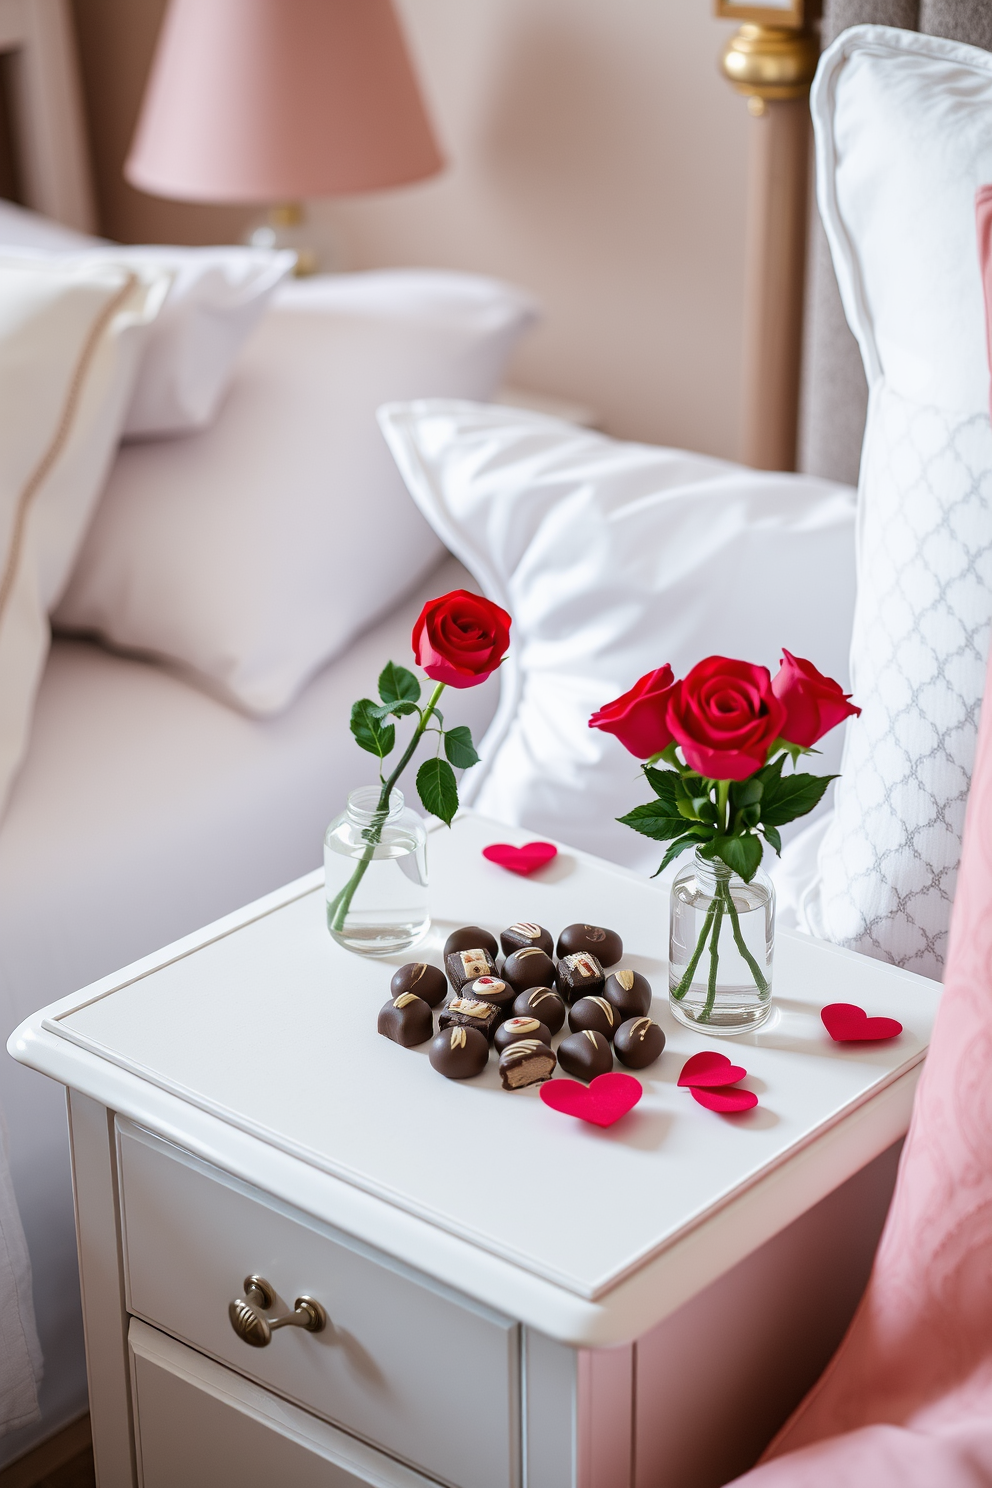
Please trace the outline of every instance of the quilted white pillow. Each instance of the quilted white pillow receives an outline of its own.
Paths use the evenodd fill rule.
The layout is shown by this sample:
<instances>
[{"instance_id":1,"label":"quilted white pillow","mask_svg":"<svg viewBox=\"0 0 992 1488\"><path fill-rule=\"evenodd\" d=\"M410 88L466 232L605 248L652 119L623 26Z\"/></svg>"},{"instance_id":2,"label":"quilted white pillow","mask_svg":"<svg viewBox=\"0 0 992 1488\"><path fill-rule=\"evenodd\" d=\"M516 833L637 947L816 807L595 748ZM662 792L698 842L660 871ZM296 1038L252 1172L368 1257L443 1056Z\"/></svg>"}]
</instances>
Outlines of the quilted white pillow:
<instances>
[{"instance_id":1,"label":"quilted white pillow","mask_svg":"<svg viewBox=\"0 0 992 1488\"><path fill-rule=\"evenodd\" d=\"M776 668L784 645L845 684L854 592L854 491L809 477L763 473L678 450L621 443L540 415L464 403L424 401L380 410L382 428L413 497L445 543L472 572L485 592L513 615L512 648L501 670L502 690L498 714L481 747L482 764L466 777L462 797L486 814L653 873L660 852L614 819L636 803L640 777L636 764L615 738L588 727L589 714L665 661L680 675L709 653L731 654ZM840 745L824 740L824 769L835 767Z\"/></svg>"},{"instance_id":2,"label":"quilted white pillow","mask_svg":"<svg viewBox=\"0 0 992 1488\"><path fill-rule=\"evenodd\" d=\"M858 554L859 587L852 648L851 684L863 712L858 728L849 731L834 815L819 852L819 878L804 902L806 927L828 938L934 977L942 970L974 752L992 617L992 439L988 411L989 379L975 222L975 188L992 180L992 56L987 52L921 34L865 26L845 32L823 56L812 94L820 205L848 319L859 340L871 391L861 473Z\"/></svg>"}]
</instances>

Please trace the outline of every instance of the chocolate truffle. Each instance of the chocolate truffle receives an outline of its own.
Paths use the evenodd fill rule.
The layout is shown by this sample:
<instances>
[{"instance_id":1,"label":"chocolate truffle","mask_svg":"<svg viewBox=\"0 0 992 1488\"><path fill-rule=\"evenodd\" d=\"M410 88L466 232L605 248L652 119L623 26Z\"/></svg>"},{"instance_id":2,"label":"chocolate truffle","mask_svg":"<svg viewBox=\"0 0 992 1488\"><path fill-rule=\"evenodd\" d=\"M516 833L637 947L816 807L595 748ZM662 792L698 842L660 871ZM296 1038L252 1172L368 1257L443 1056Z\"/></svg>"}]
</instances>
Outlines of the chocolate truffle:
<instances>
[{"instance_id":1,"label":"chocolate truffle","mask_svg":"<svg viewBox=\"0 0 992 1488\"><path fill-rule=\"evenodd\" d=\"M439 1015L439 1029L444 1030L451 1026L462 1026L475 1028L490 1040L501 1021L500 1009L490 1003L468 998L456 998L444 1005Z\"/></svg>"},{"instance_id":2,"label":"chocolate truffle","mask_svg":"<svg viewBox=\"0 0 992 1488\"><path fill-rule=\"evenodd\" d=\"M461 990L461 996L487 1002L500 1008L502 1016L507 1016L516 993L514 988L498 977L485 976L465 985Z\"/></svg>"},{"instance_id":3,"label":"chocolate truffle","mask_svg":"<svg viewBox=\"0 0 992 1488\"><path fill-rule=\"evenodd\" d=\"M587 1083L597 1076L610 1071L613 1065L611 1045L603 1035L591 1029L571 1034L558 1047L558 1062L564 1071Z\"/></svg>"},{"instance_id":4,"label":"chocolate truffle","mask_svg":"<svg viewBox=\"0 0 992 1488\"><path fill-rule=\"evenodd\" d=\"M557 986L567 1002L571 1003L586 995L601 995L604 984L604 972L597 958L589 952L578 952L567 955L560 960L556 969L556 978Z\"/></svg>"},{"instance_id":5,"label":"chocolate truffle","mask_svg":"<svg viewBox=\"0 0 992 1488\"><path fill-rule=\"evenodd\" d=\"M399 968L392 977L390 987L394 998L405 992L412 992L433 1008L443 1001L448 989L448 985L443 972L436 967L422 963L409 963Z\"/></svg>"},{"instance_id":6,"label":"chocolate truffle","mask_svg":"<svg viewBox=\"0 0 992 1488\"><path fill-rule=\"evenodd\" d=\"M502 1085L505 1090L520 1089L546 1080L551 1077L557 1061L554 1052L547 1046L534 1039L517 1042L506 1048L500 1057L499 1070Z\"/></svg>"},{"instance_id":7,"label":"chocolate truffle","mask_svg":"<svg viewBox=\"0 0 992 1488\"><path fill-rule=\"evenodd\" d=\"M494 956L486 947L472 947L445 954L445 967L449 981L457 994L468 983L482 976L496 976L496 966Z\"/></svg>"},{"instance_id":8,"label":"chocolate truffle","mask_svg":"<svg viewBox=\"0 0 992 1488\"><path fill-rule=\"evenodd\" d=\"M620 1013L602 996L581 998L572 1005L568 1015L569 1027L574 1032L591 1029L604 1035L607 1039L612 1041L621 1023Z\"/></svg>"},{"instance_id":9,"label":"chocolate truffle","mask_svg":"<svg viewBox=\"0 0 992 1488\"><path fill-rule=\"evenodd\" d=\"M422 1043L433 1035L433 1018L430 1006L412 992L405 992L383 1005L378 1016L378 1033L405 1047L411 1047Z\"/></svg>"},{"instance_id":10,"label":"chocolate truffle","mask_svg":"<svg viewBox=\"0 0 992 1488\"><path fill-rule=\"evenodd\" d=\"M612 930L588 924L572 924L565 928L559 936L557 946L558 957L584 951L593 954L605 968L616 964L623 955L623 944L619 935Z\"/></svg>"},{"instance_id":11,"label":"chocolate truffle","mask_svg":"<svg viewBox=\"0 0 992 1488\"><path fill-rule=\"evenodd\" d=\"M618 1058L627 1068L642 1069L653 1063L660 1055L665 1047L666 1037L660 1026L645 1015L629 1019L622 1024L615 1037L614 1048Z\"/></svg>"},{"instance_id":12,"label":"chocolate truffle","mask_svg":"<svg viewBox=\"0 0 992 1488\"><path fill-rule=\"evenodd\" d=\"M470 1078L481 1073L487 1063L489 1055L489 1045L485 1036L476 1029L459 1026L451 1026L438 1034L431 1043L429 1057L432 1067L447 1078L454 1079Z\"/></svg>"},{"instance_id":13,"label":"chocolate truffle","mask_svg":"<svg viewBox=\"0 0 992 1488\"><path fill-rule=\"evenodd\" d=\"M558 1032L564 1024L566 1012L565 1005L561 997L549 987L535 987L519 994L514 1001L512 1011L515 1016L528 1017L536 1017L549 1028L552 1035Z\"/></svg>"},{"instance_id":14,"label":"chocolate truffle","mask_svg":"<svg viewBox=\"0 0 992 1488\"><path fill-rule=\"evenodd\" d=\"M499 939L504 954L509 955L517 950L534 946L544 951L549 957L553 954L554 944L551 934L548 930L533 922L516 922L501 933Z\"/></svg>"},{"instance_id":15,"label":"chocolate truffle","mask_svg":"<svg viewBox=\"0 0 992 1488\"><path fill-rule=\"evenodd\" d=\"M504 1049L521 1040L535 1040L550 1046L551 1036L549 1028L534 1017L514 1017L503 1023L495 1032L494 1045L497 1053L502 1053Z\"/></svg>"},{"instance_id":16,"label":"chocolate truffle","mask_svg":"<svg viewBox=\"0 0 992 1488\"><path fill-rule=\"evenodd\" d=\"M636 1017L649 1015L652 999L651 985L644 976L630 969L620 969L610 974L606 979L602 995L621 1013L621 1021Z\"/></svg>"},{"instance_id":17,"label":"chocolate truffle","mask_svg":"<svg viewBox=\"0 0 992 1488\"><path fill-rule=\"evenodd\" d=\"M443 954L445 959L454 952L478 948L486 949L495 959L499 948L495 937L489 932L477 926L466 926L454 931L445 942Z\"/></svg>"},{"instance_id":18,"label":"chocolate truffle","mask_svg":"<svg viewBox=\"0 0 992 1488\"><path fill-rule=\"evenodd\" d=\"M519 992L538 986L548 986L554 978L555 970L554 963L548 954L536 946L532 946L515 951L508 956L504 962L501 974Z\"/></svg>"}]
</instances>

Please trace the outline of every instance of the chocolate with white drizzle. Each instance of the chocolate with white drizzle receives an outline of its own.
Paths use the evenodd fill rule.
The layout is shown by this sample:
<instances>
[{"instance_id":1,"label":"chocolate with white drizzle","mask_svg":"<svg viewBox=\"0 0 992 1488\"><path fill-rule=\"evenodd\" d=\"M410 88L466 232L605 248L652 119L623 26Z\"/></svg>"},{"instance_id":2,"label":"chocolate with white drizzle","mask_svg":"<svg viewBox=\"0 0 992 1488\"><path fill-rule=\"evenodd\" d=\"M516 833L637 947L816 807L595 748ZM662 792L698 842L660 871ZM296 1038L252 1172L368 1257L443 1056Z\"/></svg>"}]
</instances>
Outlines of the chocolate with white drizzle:
<instances>
[{"instance_id":1,"label":"chocolate with white drizzle","mask_svg":"<svg viewBox=\"0 0 992 1488\"><path fill-rule=\"evenodd\" d=\"M556 983L565 1000L571 1003L587 995L596 996L602 994L604 985L604 973L601 965L595 956L587 952L578 952L564 956L559 960L556 970Z\"/></svg>"},{"instance_id":2,"label":"chocolate with white drizzle","mask_svg":"<svg viewBox=\"0 0 992 1488\"><path fill-rule=\"evenodd\" d=\"M550 1046L552 1036L548 1027L534 1017L515 1017L506 1021L497 1029L494 1039L494 1047L497 1053L501 1053L512 1044L524 1040L536 1040Z\"/></svg>"},{"instance_id":3,"label":"chocolate with white drizzle","mask_svg":"<svg viewBox=\"0 0 992 1488\"><path fill-rule=\"evenodd\" d=\"M610 1042L601 1034L591 1029L572 1034L562 1041L558 1048L558 1062L563 1070L587 1083L600 1074L611 1071L613 1063Z\"/></svg>"},{"instance_id":4,"label":"chocolate with white drizzle","mask_svg":"<svg viewBox=\"0 0 992 1488\"><path fill-rule=\"evenodd\" d=\"M451 1026L463 1026L473 1028L481 1032L490 1042L496 1029L502 1020L500 1010L493 1004L465 997L451 1000L441 1009L439 1017L439 1029L443 1031Z\"/></svg>"},{"instance_id":5,"label":"chocolate with white drizzle","mask_svg":"<svg viewBox=\"0 0 992 1488\"><path fill-rule=\"evenodd\" d=\"M502 977L514 986L517 992L524 991L536 986L548 986L554 978L555 972L554 963L548 954L535 945L512 952L505 960L501 972Z\"/></svg>"},{"instance_id":6,"label":"chocolate with white drizzle","mask_svg":"<svg viewBox=\"0 0 992 1488\"><path fill-rule=\"evenodd\" d=\"M648 1017L643 1016L626 1020L618 1030L614 1043L614 1049L619 1060L628 1068L642 1069L653 1063L661 1055L667 1039L660 1026Z\"/></svg>"},{"instance_id":7,"label":"chocolate with white drizzle","mask_svg":"<svg viewBox=\"0 0 992 1488\"><path fill-rule=\"evenodd\" d=\"M638 972L624 968L612 972L606 979L602 995L617 1009L621 1016L621 1021L638 1016L648 1016L652 1001L652 988L647 979Z\"/></svg>"},{"instance_id":8,"label":"chocolate with white drizzle","mask_svg":"<svg viewBox=\"0 0 992 1488\"><path fill-rule=\"evenodd\" d=\"M571 1006L568 1016L569 1028L574 1032L590 1029L598 1032L608 1039L612 1041L621 1023L621 1017L615 1008L602 996L587 996L579 999Z\"/></svg>"},{"instance_id":9,"label":"chocolate with white drizzle","mask_svg":"<svg viewBox=\"0 0 992 1488\"><path fill-rule=\"evenodd\" d=\"M500 933L500 942L504 955L511 955L514 951L533 946L543 950L549 957L553 955L554 941L549 930L533 922L516 922Z\"/></svg>"},{"instance_id":10,"label":"chocolate with white drizzle","mask_svg":"<svg viewBox=\"0 0 992 1488\"><path fill-rule=\"evenodd\" d=\"M445 955L445 968L449 982L457 994L464 986L482 976L496 977L497 971L493 954L483 945L455 950Z\"/></svg>"},{"instance_id":11,"label":"chocolate with white drizzle","mask_svg":"<svg viewBox=\"0 0 992 1488\"><path fill-rule=\"evenodd\" d=\"M381 1007L378 1017L377 1028L379 1033L404 1047L413 1047L426 1041L433 1035L433 1018L430 1006L412 992L404 992Z\"/></svg>"},{"instance_id":12,"label":"chocolate with white drizzle","mask_svg":"<svg viewBox=\"0 0 992 1488\"><path fill-rule=\"evenodd\" d=\"M513 1004L513 1014L516 1016L537 1018L550 1029L552 1035L560 1031L565 1021L566 1011L565 1005L560 995L549 987L535 987L519 994Z\"/></svg>"},{"instance_id":13,"label":"chocolate with white drizzle","mask_svg":"<svg viewBox=\"0 0 992 1488\"><path fill-rule=\"evenodd\" d=\"M448 986L443 972L438 968L426 963L408 963L398 969L391 979L390 988L394 998L406 992L412 992L430 1006L435 1007L444 1000L448 990Z\"/></svg>"},{"instance_id":14,"label":"chocolate with white drizzle","mask_svg":"<svg viewBox=\"0 0 992 1488\"><path fill-rule=\"evenodd\" d=\"M438 1034L431 1043L428 1056L433 1069L450 1079L461 1079L470 1078L482 1072L488 1062L489 1044L484 1035L471 1027L451 1026Z\"/></svg>"},{"instance_id":15,"label":"chocolate with white drizzle","mask_svg":"<svg viewBox=\"0 0 992 1488\"><path fill-rule=\"evenodd\" d=\"M536 1083L540 1083L550 1078L557 1062L554 1052L546 1045L536 1039L519 1041L507 1047L500 1056L499 1071L502 1085L505 1090L521 1089Z\"/></svg>"}]
</instances>

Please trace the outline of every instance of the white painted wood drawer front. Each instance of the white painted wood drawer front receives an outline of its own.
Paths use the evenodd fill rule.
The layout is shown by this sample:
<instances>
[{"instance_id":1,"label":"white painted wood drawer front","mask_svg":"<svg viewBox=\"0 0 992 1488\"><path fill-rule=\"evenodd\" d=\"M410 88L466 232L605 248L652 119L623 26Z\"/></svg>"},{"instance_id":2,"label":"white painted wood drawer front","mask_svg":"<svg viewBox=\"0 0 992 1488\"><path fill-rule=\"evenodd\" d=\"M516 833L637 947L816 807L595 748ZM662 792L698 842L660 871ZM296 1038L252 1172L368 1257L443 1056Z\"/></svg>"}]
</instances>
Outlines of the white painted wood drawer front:
<instances>
[{"instance_id":1,"label":"white painted wood drawer front","mask_svg":"<svg viewBox=\"0 0 992 1488\"><path fill-rule=\"evenodd\" d=\"M128 1310L349 1431L458 1488L519 1488L519 1326L292 1209L121 1119L118 1140ZM233 1332L227 1309L251 1273L264 1276L277 1293L269 1316L291 1312L297 1295L310 1294L324 1305L330 1321L318 1335L291 1326L275 1332L268 1347L252 1348Z\"/></svg>"}]
</instances>

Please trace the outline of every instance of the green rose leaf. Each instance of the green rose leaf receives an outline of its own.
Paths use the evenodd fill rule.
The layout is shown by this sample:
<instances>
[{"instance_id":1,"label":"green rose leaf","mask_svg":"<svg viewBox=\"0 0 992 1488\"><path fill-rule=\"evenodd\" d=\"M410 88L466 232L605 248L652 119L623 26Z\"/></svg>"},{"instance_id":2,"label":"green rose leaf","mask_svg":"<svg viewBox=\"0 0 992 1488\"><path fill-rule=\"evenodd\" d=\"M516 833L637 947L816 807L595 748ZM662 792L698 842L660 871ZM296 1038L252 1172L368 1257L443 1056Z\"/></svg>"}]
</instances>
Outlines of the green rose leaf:
<instances>
[{"instance_id":1,"label":"green rose leaf","mask_svg":"<svg viewBox=\"0 0 992 1488\"><path fill-rule=\"evenodd\" d=\"M374 707L373 711L376 717L381 720L391 715L398 717L419 712L417 706L411 702L403 701L395 703L385 703Z\"/></svg>"},{"instance_id":2,"label":"green rose leaf","mask_svg":"<svg viewBox=\"0 0 992 1488\"><path fill-rule=\"evenodd\" d=\"M377 707L370 699L362 699L353 705L350 722L351 731L360 747L382 759L392 751L395 743L395 729L393 725L383 725L377 714Z\"/></svg>"},{"instance_id":3,"label":"green rose leaf","mask_svg":"<svg viewBox=\"0 0 992 1488\"><path fill-rule=\"evenodd\" d=\"M723 836L715 838L711 846L713 855L720 857L727 867L738 874L746 882L750 882L760 865L763 851L761 842L756 836L750 834L743 836Z\"/></svg>"},{"instance_id":4,"label":"green rose leaf","mask_svg":"<svg viewBox=\"0 0 992 1488\"><path fill-rule=\"evenodd\" d=\"M673 770L660 771L649 766L644 766L645 777L659 799L667 802L674 808L676 802L680 797L685 798L685 794L679 773Z\"/></svg>"},{"instance_id":5,"label":"green rose leaf","mask_svg":"<svg viewBox=\"0 0 992 1488\"><path fill-rule=\"evenodd\" d=\"M762 798L764 787L761 779L754 776L742 782L731 784L730 797L733 807L737 809L743 809L757 804Z\"/></svg>"},{"instance_id":6,"label":"green rose leaf","mask_svg":"<svg viewBox=\"0 0 992 1488\"><path fill-rule=\"evenodd\" d=\"M390 661L385 666L378 679L378 691L383 704L409 703L414 705L419 702L421 694L421 686L416 676L407 669Z\"/></svg>"},{"instance_id":7,"label":"green rose leaf","mask_svg":"<svg viewBox=\"0 0 992 1488\"><path fill-rule=\"evenodd\" d=\"M445 753L448 760L455 768L466 769L479 762L479 757L474 747L469 726L459 726L447 731L444 736Z\"/></svg>"},{"instance_id":8,"label":"green rose leaf","mask_svg":"<svg viewBox=\"0 0 992 1488\"><path fill-rule=\"evenodd\" d=\"M681 836L686 830L686 820L678 811L666 801L656 800L634 808L630 813L617 819L622 824L629 826L643 835L658 841L663 841Z\"/></svg>"},{"instance_id":9,"label":"green rose leaf","mask_svg":"<svg viewBox=\"0 0 992 1488\"><path fill-rule=\"evenodd\" d=\"M435 758L425 761L418 770L416 781L419 797L427 811L437 816L449 826L458 808L458 797L456 780L452 768L446 761Z\"/></svg>"},{"instance_id":10,"label":"green rose leaf","mask_svg":"<svg viewBox=\"0 0 992 1488\"><path fill-rule=\"evenodd\" d=\"M656 877L680 854L690 847L698 845L698 839L695 835L687 834L673 841L666 851L659 868L652 877Z\"/></svg>"},{"instance_id":11,"label":"green rose leaf","mask_svg":"<svg viewBox=\"0 0 992 1488\"><path fill-rule=\"evenodd\" d=\"M836 776L823 776L802 773L766 780L761 805L761 819L764 826L782 826L810 812L820 801L830 782Z\"/></svg>"},{"instance_id":12,"label":"green rose leaf","mask_svg":"<svg viewBox=\"0 0 992 1488\"><path fill-rule=\"evenodd\" d=\"M763 834L766 840L778 855L781 856L781 850L782 846L781 837L778 831L774 826L770 826L766 824L762 828Z\"/></svg>"}]
</instances>

